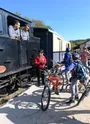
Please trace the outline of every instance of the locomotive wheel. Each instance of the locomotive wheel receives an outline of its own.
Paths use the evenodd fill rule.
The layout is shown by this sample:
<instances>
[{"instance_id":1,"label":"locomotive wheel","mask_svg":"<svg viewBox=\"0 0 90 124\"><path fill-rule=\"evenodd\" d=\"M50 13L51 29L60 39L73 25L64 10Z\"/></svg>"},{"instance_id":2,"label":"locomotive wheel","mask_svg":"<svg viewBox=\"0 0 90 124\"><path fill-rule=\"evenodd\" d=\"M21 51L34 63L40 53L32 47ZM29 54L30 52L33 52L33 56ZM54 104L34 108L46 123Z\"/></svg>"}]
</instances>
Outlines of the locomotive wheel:
<instances>
[{"instance_id":1,"label":"locomotive wheel","mask_svg":"<svg viewBox=\"0 0 90 124\"><path fill-rule=\"evenodd\" d=\"M24 78L20 80L19 86L22 88L24 88L28 86L27 83L28 85L28 78Z\"/></svg>"},{"instance_id":2,"label":"locomotive wheel","mask_svg":"<svg viewBox=\"0 0 90 124\"><path fill-rule=\"evenodd\" d=\"M8 96L7 95L7 89L5 88L1 89L0 90L0 97Z\"/></svg>"}]
</instances>

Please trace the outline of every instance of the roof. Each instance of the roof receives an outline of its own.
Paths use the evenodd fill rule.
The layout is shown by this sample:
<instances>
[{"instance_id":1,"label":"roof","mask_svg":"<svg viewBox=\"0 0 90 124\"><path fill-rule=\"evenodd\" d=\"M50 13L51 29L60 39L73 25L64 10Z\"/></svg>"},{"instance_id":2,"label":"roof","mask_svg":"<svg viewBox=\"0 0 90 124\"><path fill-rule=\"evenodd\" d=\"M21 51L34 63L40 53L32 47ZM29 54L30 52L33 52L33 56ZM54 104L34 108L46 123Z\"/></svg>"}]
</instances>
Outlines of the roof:
<instances>
[{"instance_id":1,"label":"roof","mask_svg":"<svg viewBox=\"0 0 90 124\"><path fill-rule=\"evenodd\" d=\"M65 41L67 40L64 40L64 39L61 35L56 32L52 30L48 29L48 31L52 33L57 35L63 40ZM67 42L68 42L69 41L67 41Z\"/></svg>"},{"instance_id":2,"label":"roof","mask_svg":"<svg viewBox=\"0 0 90 124\"><path fill-rule=\"evenodd\" d=\"M63 40L65 41L67 40L64 40L64 39L61 35L54 31L46 28L40 27L35 27L33 28L45 30L57 35L58 36ZM67 41L67 42L68 42L69 41Z\"/></svg>"},{"instance_id":3,"label":"roof","mask_svg":"<svg viewBox=\"0 0 90 124\"><path fill-rule=\"evenodd\" d=\"M32 22L27 20L24 18L13 13L6 10L2 8L0 8L0 10L2 10L15 16L26 21L30 23L32 23Z\"/></svg>"}]
</instances>

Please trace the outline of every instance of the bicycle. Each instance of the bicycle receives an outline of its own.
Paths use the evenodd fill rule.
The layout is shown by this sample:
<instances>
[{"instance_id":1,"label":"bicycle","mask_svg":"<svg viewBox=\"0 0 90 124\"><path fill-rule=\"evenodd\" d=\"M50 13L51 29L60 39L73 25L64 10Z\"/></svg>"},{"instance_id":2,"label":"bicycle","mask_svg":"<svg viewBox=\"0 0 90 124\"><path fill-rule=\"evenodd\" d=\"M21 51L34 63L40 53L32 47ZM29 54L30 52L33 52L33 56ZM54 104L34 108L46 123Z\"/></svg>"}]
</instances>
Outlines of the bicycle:
<instances>
[{"instance_id":1,"label":"bicycle","mask_svg":"<svg viewBox=\"0 0 90 124\"><path fill-rule=\"evenodd\" d=\"M61 65L60 64L56 64L50 71L49 69L49 72L45 80L45 85L42 93L41 100L41 108L44 112L45 111L48 109L50 101L51 96L51 92L54 91L55 91L55 92L57 95L59 91L60 93L63 89L64 83L64 79L63 75L58 75L58 72L62 71L61 70Z\"/></svg>"},{"instance_id":2,"label":"bicycle","mask_svg":"<svg viewBox=\"0 0 90 124\"><path fill-rule=\"evenodd\" d=\"M90 91L90 82L88 82L87 85L83 84L84 88L85 87L83 92L80 98L77 103L78 106L82 100L87 96L88 96L88 95Z\"/></svg>"},{"instance_id":3,"label":"bicycle","mask_svg":"<svg viewBox=\"0 0 90 124\"><path fill-rule=\"evenodd\" d=\"M86 84L82 84L84 83L79 82L79 92L81 89L82 94L80 98L77 103L78 106L82 100L87 96L88 96L88 95L90 91L90 77L89 79L90 76L90 67L86 67L87 69L87 73L89 74L88 77L89 75L88 79L89 77L88 83Z\"/></svg>"}]
</instances>

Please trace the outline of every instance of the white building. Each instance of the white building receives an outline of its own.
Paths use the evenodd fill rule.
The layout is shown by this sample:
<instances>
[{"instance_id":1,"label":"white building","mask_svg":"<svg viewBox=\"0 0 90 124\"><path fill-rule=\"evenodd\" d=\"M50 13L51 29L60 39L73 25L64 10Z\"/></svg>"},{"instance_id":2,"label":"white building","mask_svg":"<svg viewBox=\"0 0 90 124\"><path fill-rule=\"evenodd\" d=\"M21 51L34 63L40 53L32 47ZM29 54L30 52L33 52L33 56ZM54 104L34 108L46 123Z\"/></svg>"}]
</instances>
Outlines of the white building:
<instances>
[{"instance_id":1,"label":"white building","mask_svg":"<svg viewBox=\"0 0 90 124\"><path fill-rule=\"evenodd\" d=\"M90 39L89 39L84 42L80 44L80 50L83 51L83 47L87 46L85 47L90 48Z\"/></svg>"}]
</instances>

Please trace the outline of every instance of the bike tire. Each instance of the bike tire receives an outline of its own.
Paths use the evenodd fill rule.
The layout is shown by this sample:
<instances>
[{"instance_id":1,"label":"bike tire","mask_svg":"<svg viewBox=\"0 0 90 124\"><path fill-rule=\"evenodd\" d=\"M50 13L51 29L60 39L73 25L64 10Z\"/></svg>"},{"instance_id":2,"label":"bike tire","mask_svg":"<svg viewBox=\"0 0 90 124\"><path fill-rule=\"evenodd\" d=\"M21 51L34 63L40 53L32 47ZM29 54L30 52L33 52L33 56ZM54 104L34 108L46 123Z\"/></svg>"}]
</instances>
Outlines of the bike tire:
<instances>
[{"instance_id":1,"label":"bike tire","mask_svg":"<svg viewBox=\"0 0 90 124\"><path fill-rule=\"evenodd\" d=\"M77 103L77 105L79 105L81 101L85 98L86 90L82 93L82 94L80 98Z\"/></svg>"},{"instance_id":2,"label":"bike tire","mask_svg":"<svg viewBox=\"0 0 90 124\"><path fill-rule=\"evenodd\" d=\"M50 89L48 85L45 85L42 93L41 100L41 107L42 111L46 111L48 109L50 101L51 93ZM45 107L44 108L43 99L45 94L45 90L47 89L48 95L47 103Z\"/></svg>"},{"instance_id":3,"label":"bike tire","mask_svg":"<svg viewBox=\"0 0 90 124\"><path fill-rule=\"evenodd\" d=\"M86 89L82 94L82 95L78 101L77 105L79 105L82 100L87 96L88 96L89 92L90 92L90 88L88 86Z\"/></svg>"},{"instance_id":4,"label":"bike tire","mask_svg":"<svg viewBox=\"0 0 90 124\"><path fill-rule=\"evenodd\" d=\"M71 90L71 84L66 84L65 90L68 92L72 91Z\"/></svg>"}]
</instances>

